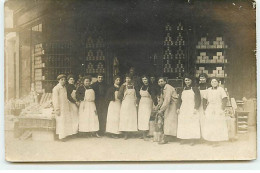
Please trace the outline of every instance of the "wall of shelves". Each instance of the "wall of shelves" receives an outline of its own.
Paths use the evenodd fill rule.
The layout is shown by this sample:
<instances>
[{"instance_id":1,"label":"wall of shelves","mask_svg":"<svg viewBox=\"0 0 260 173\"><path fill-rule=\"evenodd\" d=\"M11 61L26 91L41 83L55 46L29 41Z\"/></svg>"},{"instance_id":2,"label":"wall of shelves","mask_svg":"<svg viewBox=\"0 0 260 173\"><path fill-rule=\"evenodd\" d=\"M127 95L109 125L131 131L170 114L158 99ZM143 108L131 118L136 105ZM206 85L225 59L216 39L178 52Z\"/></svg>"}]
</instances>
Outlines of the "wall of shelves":
<instances>
[{"instance_id":1,"label":"wall of shelves","mask_svg":"<svg viewBox=\"0 0 260 173\"><path fill-rule=\"evenodd\" d=\"M216 77L220 79L222 84L224 84L225 83L227 78L229 77L226 69L229 63L228 58L226 54L228 47L225 42L223 38L224 37L217 37L213 40L208 41L207 37L201 37L196 46L196 56L195 65L196 69L195 76L198 77L201 73L205 73L207 74L209 78Z\"/></svg>"},{"instance_id":2,"label":"wall of shelves","mask_svg":"<svg viewBox=\"0 0 260 173\"><path fill-rule=\"evenodd\" d=\"M35 88L36 92L40 93L51 92L53 87L57 84L57 80L56 79L59 74L65 74L67 75L72 73L71 63L73 59L73 57L71 53L71 46L72 48L70 41L61 41L57 42L39 43L35 45L34 46L34 78Z\"/></svg>"}]
</instances>

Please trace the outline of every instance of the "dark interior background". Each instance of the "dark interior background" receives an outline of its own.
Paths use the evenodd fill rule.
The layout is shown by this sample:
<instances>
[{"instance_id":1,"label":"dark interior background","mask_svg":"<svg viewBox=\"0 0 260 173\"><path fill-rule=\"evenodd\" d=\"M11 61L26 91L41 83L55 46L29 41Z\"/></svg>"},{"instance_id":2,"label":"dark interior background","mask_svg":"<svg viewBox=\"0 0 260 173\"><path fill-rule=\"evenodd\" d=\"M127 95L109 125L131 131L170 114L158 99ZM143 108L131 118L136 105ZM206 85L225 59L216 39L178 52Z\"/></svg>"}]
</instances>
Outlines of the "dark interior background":
<instances>
[{"instance_id":1,"label":"dark interior background","mask_svg":"<svg viewBox=\"0 0 260 173\"><path fill-rule=\"evenodd\" d=\"M74 74L82 73L84 67L81 66L84 58L84 48L87 36L94 33L99 33L105 38L107 47L107 57L111 59L115 56L118 57L120 64L120 70L122 74L126 73L130 66L135 66L139 74L154 72L157 67L153 67L148 58L155 54L159 57L162 57L163 47L163 41L165 37L165 26L168 22L174 27L181 21L184 25L187 38L189 39L188 44L189 71L193 71L194 67L193 60L197 58L195 47L200 37L205 36L212 39L218 36L222 36L229 47L227 51L228 59L230 63L228 70L229 78L227 82L228 89L231 96L240 99L244 96L249 97L256 97L256 58L255 54L256 44L256 22L255 9L253 9L251 0L158 0L51 0L10 0L5 4L15 10L19 9L14 16L14 23L17 28L19 33L27 33L27 37L20 40L25 40L31 37L27 32L27 28L35 24L39 21L43 23L43 31L41 41L70 40L73 42L73 52L75 60L73 62ZM25 71L20 72L25 76L22 80L22 87L26 88L29 83L30 86L29 72Z\"/></svg>"}]
</instances>

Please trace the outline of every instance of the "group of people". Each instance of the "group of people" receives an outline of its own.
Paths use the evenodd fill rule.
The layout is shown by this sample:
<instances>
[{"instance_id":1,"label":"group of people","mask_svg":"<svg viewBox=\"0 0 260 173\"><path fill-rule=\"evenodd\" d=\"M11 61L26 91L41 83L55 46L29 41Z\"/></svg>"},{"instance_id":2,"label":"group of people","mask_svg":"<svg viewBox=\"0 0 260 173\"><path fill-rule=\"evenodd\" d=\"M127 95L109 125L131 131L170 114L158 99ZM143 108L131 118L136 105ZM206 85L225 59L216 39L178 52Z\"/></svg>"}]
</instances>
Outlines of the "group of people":
<instances>
[{"instance_id":1,"label":"group of people","mask_svg":"<svg viewBox=\"0 0 260 173\"><path fill-rule=\"evenodd\" d=\"M56 133L61 141L64 141L68 136L79 133L86 133L98 137L108 134L114 138L118 138L122 136L126 139L130 138L130 134L141 130L143 140L147 141L150 128L150 119L153 111L156 115L162 117L163 121L162 136L158 144L163 144L168 143L171 137L181 139L184 143L188 141L192 143L197 140L214 141L224 141L228 140L228 130L226 122L224 110L228 99L225 90L219 86L219 80L216 78L212 78L209 85L207 82L207 78L206 74L201 74L199 84L195 86L195 82L192 76L188 75L184 76L184 82L185 86L179 94L173 86L169 85L164 77L159 77L156 81L154 76L149 76L143 75L141 78L137 76L131 71L124 76L124 80L122 86L120 76L115 76L113 82L113 86L108 87L104 82L104 75L98 74L96 83L92 83L92 79L89 75L82 78L82 84L75 86L75 79L71 74L67 77L62 74L57 77L59 83L53 88L53 101L54 111L56 115ZM68 83L66 85L66 78Z\"/></svg>"}]
</instances>

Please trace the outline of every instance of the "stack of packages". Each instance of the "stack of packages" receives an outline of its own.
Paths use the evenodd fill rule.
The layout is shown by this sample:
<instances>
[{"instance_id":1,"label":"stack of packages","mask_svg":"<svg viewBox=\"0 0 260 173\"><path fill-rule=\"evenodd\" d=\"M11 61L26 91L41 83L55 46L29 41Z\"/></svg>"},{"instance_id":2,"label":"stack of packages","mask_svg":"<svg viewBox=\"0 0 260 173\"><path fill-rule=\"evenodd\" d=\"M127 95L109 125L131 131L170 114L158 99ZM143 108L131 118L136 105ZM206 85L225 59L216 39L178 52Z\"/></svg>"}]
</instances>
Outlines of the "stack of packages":
<instances>
[{"instance_id":1,"label":"stack of packages","mask_svg":"<svg viewBox=\"0 0 260 173\"><path fill-rule=\"evenodd\" d=\"M89 50L87 54L86 60L88 61L92 61L96 59L95 58L92 50Z\"/></svg>"},{"instance_id":2,"label":"stack of packages","mask_svg":"<svg viewBox=\"0 0 260 173\"><path fill-rule=\"evenodd\" d=\"M97 71L94 69L94 65L91 63L90 62L87 66L86 71L86 73L95 73Z\"/></svg>"},{"instance_id":3,"label":"stack of packages","mask_svg":"<svg viewBox=\"0 0 260 173\"><path fill-rule=\"evenodd\" d=\"M212 42L214 43L211 45L209 41L208 42L206 37L201 37L201 39L196 46L197 49L221 49L228 48L228 47L223 40L222 37L216 37L216 40Z\"/></svg>"}]
</instances>

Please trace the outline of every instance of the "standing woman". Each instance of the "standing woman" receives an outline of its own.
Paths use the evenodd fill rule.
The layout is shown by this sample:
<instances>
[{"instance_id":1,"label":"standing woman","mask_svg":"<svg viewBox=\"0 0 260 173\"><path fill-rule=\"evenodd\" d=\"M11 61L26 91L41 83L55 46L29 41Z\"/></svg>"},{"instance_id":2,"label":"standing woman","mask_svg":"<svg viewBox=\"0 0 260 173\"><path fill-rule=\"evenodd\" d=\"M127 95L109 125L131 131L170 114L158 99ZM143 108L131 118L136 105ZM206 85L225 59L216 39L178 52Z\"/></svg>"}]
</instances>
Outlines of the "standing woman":
<instances>
[{"instance_id":1,"label":"standing woman","mask_svg":"<svg viewBox=\"0 0 260 173\"><path fill-rule=\"evenodd\" d=\"M207 82L208 77L207 74L203 73L199 75L199 83L198 88L200 91L201 99L201 103L199 109L200 118L201 132L202 137L205 135L203 135L205 130L204 129L205 113L204 111L205 103L207 103L202 100L204 99L208 88L210 88L210 86Z\"/></svg>"},{"instance_id":2,"label":"standing woman","mask_svg":"<svg viewBox=\"0 0 260 173\"><path fill-rule=\"evenodd\" d=\"M133 83L132 85L131 78L131 77L128 73L125 78L125 83L120 87L118 95L118 99L122 100L122 102L120 112L119 131L122 131L124 134L125 141L128 137L128 133L131 132L136 132L137 130L137 107L136 109L137 101L137 92L135 87Z\"/></svg>"},{"instance_id":3,"label":"standing woman","mask_svg":"<svg viewBox=\"0 0 260 173\"><path fill-rule=\"evenodd\" d=\"M219 82L217 78L212 78L211 83L211 88L207 89L206 95L205 98L207 100L208 104L205 111L204 134L204 139L208 141L227 141L228 139L228 131L227 124L226 122L224 109L228 101L226 92L225 91L222 87L219 87Z\"/></svg>"},{"instance_id":4,"label":"standing woman","mask_svg":"<svg viewBox=\"0 0 260 173\"><path fill-rule=\"evenodd\" d=\"M111 133L113 138L118 138L118 136L116 135L120 134L119 129L120 110L121 106L121 101L117 98L118 94L120 81L120 77L119 76L115 76L114 79L114 87L113 85L110 89L109 87L106 97L107 101L109 101L109 103L107 117L106 132Z\"/></svg>"},{"instance_id":5,"label":"standing woman","mask_svg":"<svg viewBox=\"0 0 260 173\"><path fill-rule=\"evenodd\" d=\"M147 133L149 129L149 122L153 107L153 102L155 105L156 106L158 104L155 92L151 86L149 84L148 77L144 75L143 77L142 75L142 82L143 84L140 90L140 94L141 98L139 103L138 116L138 130L142 131L143 135L143 138L146 142L147 138Z\"/></svg>"},{"instance_id":6,"label":"standing woman","mask_svg":"<svg viewBox=\"0 0 260 173\"><path fill-rule=\"evenodd\" d=\"M97 134L97 132L99 129L99 124L98 117L96 109L95 100L95 94L94 90L90 87L91 81L91 77L89 76L87 76L83 78L83 86L81 86L77 89L76 94L76 99L80 101L79 114L79 132L89 132L94 133L97 137L101 137Z\"/></svg>"},{"instance_id":7,"label":"standing woman","mask_svg":"<svg viewBox=\"0 0 260 173\"><path fill-rule=\"evenodd\" d=\"M184 139L200 139L201 135L200 134L200 116L198 112L201 103L201 99L200 92L197 87L193 86L192 83L193 83L192 78L189 74L184 77L185 86L183 90L180 94L178 100L177 108L177 112L179 113L178 119L177 138Z\"/></svg>"},{"instance_id":8,"label":"standing woman","mask_svg":"<svg viewBox=\"0 0 260 173\"><path fill-rule=\"evenodd\" d=\"M74 77L73 75L69 75L67 78L68 82L67 87L67 97L69 101L69 109L71 114L72 120L72 122L73 134L77 134L78 132L79 121L78 108L78 103L76 99L76 88L74 84L75 82Z\"/></svg>"},{"instance_id":9,"label":"standing woman","mask_svg":"<svg viewBox=\"0 0 260 173\"><path fill-rule=\"evenodd\" d=\"M69 102L67 98L67 93L65 85L66 81L66 76L63 74L62 74L58 76L57 79L59 83L53 88L52 100L55 114L56 122L56 133L61 141L65 141L65 138L68 136L73 134L72 118L69 109Z\"/></svg>"}]
</instances>

